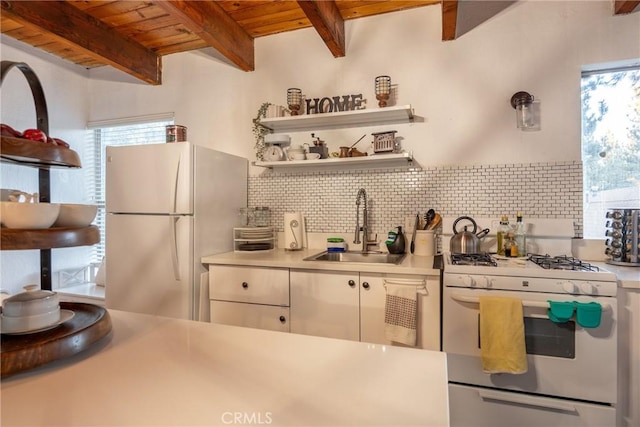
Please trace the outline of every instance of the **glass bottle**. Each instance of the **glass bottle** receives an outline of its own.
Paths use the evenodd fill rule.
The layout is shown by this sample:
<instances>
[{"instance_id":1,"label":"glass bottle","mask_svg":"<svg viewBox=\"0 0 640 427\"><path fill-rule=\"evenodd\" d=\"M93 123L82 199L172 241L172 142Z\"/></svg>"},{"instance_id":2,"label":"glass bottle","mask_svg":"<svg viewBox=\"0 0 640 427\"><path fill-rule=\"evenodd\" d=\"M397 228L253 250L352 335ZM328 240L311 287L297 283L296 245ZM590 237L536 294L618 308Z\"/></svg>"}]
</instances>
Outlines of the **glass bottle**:
<instances>
[{"instance_id":1,"label":"glass bottle","mask_svg":"<svg viewBox=\"0 0 640 427\"><path fill-rule=\"evenodd\" d=\"M517 257L518 255L518 247L514 239L514 235L512 232L508 232L505 237L504 245L505 255L507 257Z\"/></svg>"},{"instance_id":2,"label":"glass bottle","mask_svg":"<svg viewBox=\"0 0 640 427\"><path fill-rule=\"evenodd\" d=\"M500 224L497 231L497 251L498 255L505 256L505 250L504 243L506 235L511 229L507 215L503 215L500 220Z\"/></svg>"},{"instance_id":3,"label":"glass bottle","mask_svg":"<svg viewBox=\"0 0 640 427\"><path fill-rule=\"evenodd\" d=\"M514 236L515 240L515 243L518 247L518 256L522 257L526 257L527 253L526 246L526 235L525 226L524 226L522 213L517 213L517 219Z\"/></svg>"}]
</instances>

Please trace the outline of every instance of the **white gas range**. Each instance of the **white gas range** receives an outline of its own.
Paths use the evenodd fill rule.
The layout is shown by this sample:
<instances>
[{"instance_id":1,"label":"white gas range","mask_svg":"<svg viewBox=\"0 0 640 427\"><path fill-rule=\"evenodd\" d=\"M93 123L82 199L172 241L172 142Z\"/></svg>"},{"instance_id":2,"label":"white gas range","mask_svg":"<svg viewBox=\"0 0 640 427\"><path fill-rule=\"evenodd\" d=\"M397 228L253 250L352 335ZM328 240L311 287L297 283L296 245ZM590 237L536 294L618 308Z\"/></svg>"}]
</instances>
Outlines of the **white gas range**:
<instances>
[{"instance_id":1,"label":"white gas range","mask_svg":"<svg viewBox=\"0 0 640 427\"><path fill-rule=\"evenodd\" d=\"M445 264L444 275L444 285L448 286L483 289L491 289L514 290L526 292L542 292L577 295L616 296L617 290L616 276L612 273L601 269L594 265L568 256L530 255L525 258L508 258L486 253L468 255L447 253L444 257Z\"/></svg>"},{"instance_id":2,"label":"white gas range","mask_svg":"<svg viewBox=\"0 0 640 427\"><path fill-rule=\"evenodd\" d=\"M467 256L446 253L444 257L443 290L443 350L447 353L450 387L451 425L514 425L525 426L558 425L616 426L617 381L617 282L614 274L573 258L531 255L526 258L513 259L487 254ZM523 374L487 374L482 371L480 352L480 321L479 300L481 296L501 296L521 299L523 308L528 371ZM550 301L561 302L598 303L602 310L599 324L595 327L582 327L575 316L563 324L551 320L548 313Z\"/></svg>"}]
</instances>

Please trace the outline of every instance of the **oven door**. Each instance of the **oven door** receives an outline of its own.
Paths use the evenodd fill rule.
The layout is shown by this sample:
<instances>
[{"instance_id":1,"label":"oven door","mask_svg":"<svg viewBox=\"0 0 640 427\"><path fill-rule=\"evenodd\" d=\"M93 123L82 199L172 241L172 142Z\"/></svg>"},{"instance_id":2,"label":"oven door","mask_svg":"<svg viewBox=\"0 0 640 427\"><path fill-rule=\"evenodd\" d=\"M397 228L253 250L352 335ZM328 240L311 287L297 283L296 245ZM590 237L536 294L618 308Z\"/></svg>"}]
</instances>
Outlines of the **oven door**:
<instances>
[{"instance_id":1,"label":"oven door","mask_svg":"<svg viewBox=\"0 0 640 427\"><path fill-rule=\"evenodd\" d=\"M443 298L443 350L447 353L449 381L454 382L578 399L606 403L616 403L617 365L616 299L611 297L595 297L524 292L445 287ZM512 297L523 300L528 367L528 372L519 375L507 374L487 374L482 371L479 341L479 307L478 298L485 295ZM596 328L583 328L575 322L575 318L564 324L557 324L549 320L545 306L546 300L563 301L600 302L603 306L601 325Z\"/></svg>"}]
</instances>

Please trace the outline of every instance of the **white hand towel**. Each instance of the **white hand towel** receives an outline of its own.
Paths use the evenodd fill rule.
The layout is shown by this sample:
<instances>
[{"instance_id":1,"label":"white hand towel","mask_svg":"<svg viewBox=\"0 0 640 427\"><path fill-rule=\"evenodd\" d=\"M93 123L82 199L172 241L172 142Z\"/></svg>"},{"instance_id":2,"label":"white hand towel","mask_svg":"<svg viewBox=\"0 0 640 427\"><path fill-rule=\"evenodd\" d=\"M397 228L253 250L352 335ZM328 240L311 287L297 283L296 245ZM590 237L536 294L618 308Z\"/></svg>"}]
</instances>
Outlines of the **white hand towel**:
<instances>
[{"instance_id":1,"label":"white hand towel","mask_svg":"<svg viewBox=\"0 0 640 427\"><path fill-rule=\"evenodd\" d=\"M415 286L401 285L393 285L389 283L385 284L386 289L385 318L385 335L388 340L411 346L416 346L417 300L417 289Z\"/></svg>"}]
</instances>

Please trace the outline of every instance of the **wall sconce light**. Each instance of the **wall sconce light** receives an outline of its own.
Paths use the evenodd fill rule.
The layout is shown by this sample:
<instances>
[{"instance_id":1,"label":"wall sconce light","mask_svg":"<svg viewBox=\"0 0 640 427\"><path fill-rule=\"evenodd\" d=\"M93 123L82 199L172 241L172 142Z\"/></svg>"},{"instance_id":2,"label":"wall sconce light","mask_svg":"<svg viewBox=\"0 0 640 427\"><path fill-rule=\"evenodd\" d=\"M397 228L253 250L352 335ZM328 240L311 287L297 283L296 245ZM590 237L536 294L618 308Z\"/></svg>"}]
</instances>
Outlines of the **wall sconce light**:
<instances>
[{"instance_id":1,"label":"wall sconce light","mask_svg":"<svg viewBox=\"0 0 640 427\"><path fill-rule=\"evenodd\" d=\"M534 102L534 96L524 91L521 91L514 94L511 98L510 104L516 111L517 127L524 131L536 131L540 130L540 102Z\"/></svg>"}]
</instances>

